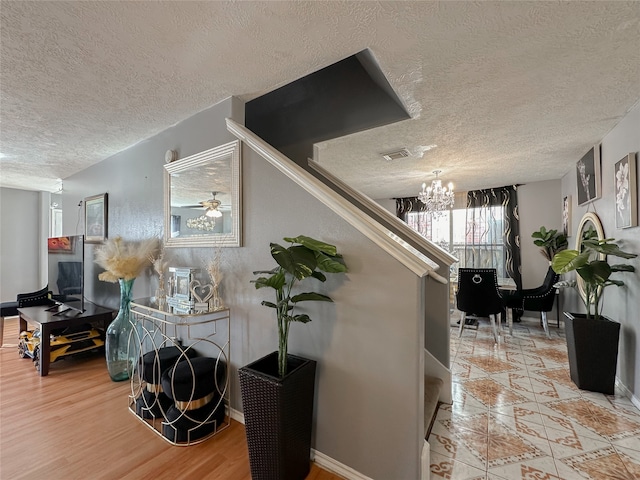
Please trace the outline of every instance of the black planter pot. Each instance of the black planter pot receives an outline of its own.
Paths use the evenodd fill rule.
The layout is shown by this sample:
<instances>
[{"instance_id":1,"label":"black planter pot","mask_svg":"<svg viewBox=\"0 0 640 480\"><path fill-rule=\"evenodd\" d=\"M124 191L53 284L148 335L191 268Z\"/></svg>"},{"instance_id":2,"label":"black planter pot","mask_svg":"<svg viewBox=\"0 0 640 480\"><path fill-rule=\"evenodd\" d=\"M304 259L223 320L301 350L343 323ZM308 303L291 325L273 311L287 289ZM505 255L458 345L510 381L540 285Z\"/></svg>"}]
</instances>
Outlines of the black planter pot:
<instances>
[{"instance_id":1,"label":"black planter pot","mask_svg":"<svg viewBox=\"0 0 640 480\"><path fill-rule=\"evenodd\" d=\"M278 377L278 353L274 352L246 366L239 369L240 384L252 480L303 480L310 472L310 453L316 362L292 355L287 356L288 374L283 378Z\"/></svg>"},{"instance_id":2,"label":"black planter pot","mask_svg":"<svg viewBox=\"0 0 640 480\"><path fill-rule=\"evenodd\" d=\"M579 314L564 312L566 317L565 324L565 331L568 353L571 380L581 389L608 394L614 394L614 387L617 362L620 324L601 316L599 320L587 319L585 314Z\"/></svg>"}]
</instances>

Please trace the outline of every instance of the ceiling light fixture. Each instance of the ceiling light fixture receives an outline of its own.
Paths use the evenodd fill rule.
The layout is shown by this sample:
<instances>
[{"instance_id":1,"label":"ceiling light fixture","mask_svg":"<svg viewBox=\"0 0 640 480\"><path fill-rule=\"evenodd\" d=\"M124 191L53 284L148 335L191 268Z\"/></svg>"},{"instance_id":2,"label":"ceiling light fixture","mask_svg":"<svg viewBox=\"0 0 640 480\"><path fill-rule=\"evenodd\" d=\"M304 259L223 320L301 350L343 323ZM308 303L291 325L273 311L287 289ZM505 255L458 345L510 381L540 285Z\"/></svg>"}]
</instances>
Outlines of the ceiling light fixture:
<instances>
[{"instance_id":1,"label":"ceiling light fixture","mask_svg":"<svg viewBox=\"0 0 640 480\"><path fill-rule=\"evenodd\" d=\"M186 224L188 228L196 230L205 231L213 231L216 224L215 218L212 218L205 215L202 215L197 217L187 219Z\"/></svg>"},{"instance_id":2,"label":"ceiling light fixture","mask_svg":"<svg viewBox=\"0 0 640 480\"><path fill-rule=\"evenodd\" d=\"M437 170L433 172L436 177L432 182L431 186L427 188L426 183L422 183L422 189L418 194L418 199L425 204L427 212L437 216L442 214L446 210L452 208L454 203L454 192L452 183L448 183L448 188L442 186L442 182L438 177L442 170Z\"/></svg>"}]
</instances>

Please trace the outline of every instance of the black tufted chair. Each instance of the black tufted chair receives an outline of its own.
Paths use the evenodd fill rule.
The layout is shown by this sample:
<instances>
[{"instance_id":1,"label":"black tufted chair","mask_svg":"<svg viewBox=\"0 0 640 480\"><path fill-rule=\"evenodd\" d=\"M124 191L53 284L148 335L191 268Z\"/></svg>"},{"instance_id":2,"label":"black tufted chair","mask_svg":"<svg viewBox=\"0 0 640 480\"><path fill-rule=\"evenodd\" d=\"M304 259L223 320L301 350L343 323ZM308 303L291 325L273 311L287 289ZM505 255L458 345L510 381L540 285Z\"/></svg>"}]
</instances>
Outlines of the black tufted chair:
<instances>
[{"instance_id":1,"label":"black tufted chair","mask_svg":"<svg viewBox=\"0 0 640 480\"><path fill-rule=\"evenodd\" d=\"M466 316L470 315L482 317L489 317L491 322L494 339L497 343L498 333L496 323L498 314L502 312L504 308L503 301L498 288L496 269L486 268L460 268L458 271L458 290L456 296L456 302L457 308L462 313L460 323L459 336L461 336L466 322Z\"/></svg>"},{"instance_id":2,"label":"black tufted chair","mask_svg":"<svg viewBox=\"0 0 640 480\"><path fill-rule=\"evenodd\" d=\"M3 346L4 322L4 318L7 317L17 316L19 313L18 308L28 307L32 306L49 305L52 303L49 297L50 293L48 287L45 287L38 291L18 294L15 302L2 302L0 305L0 347Z\"/></svg>"},{"instance_id":3,"label":"black tufted chair","mask_svg":"<svg viewBox=\"0 0 640 480\"><path fill-rule=\"evenodd\" d=\"M553 305L557 289L553 286L558 282L559 276L550 266L546 275L543 284L537 288L517 290L512 292L504 296L505 307L512 310L509 320L510 333L512 330L512 320L515 312L521 313L525 310L541 312L542 322L545 334L550 337L547 318L547 313L553 309Z\"/></svg>"}]
</instances>

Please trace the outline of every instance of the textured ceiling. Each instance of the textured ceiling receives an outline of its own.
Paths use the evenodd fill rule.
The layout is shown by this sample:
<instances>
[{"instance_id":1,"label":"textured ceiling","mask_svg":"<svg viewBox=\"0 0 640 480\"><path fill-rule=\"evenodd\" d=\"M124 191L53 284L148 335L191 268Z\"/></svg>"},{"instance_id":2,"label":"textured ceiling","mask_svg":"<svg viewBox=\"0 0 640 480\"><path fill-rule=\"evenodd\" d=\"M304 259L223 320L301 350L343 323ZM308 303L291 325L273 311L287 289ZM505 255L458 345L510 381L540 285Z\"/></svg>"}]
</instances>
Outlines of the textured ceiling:
<instances>
[{"instance_id":1,"label":"textured ceiling","mask_svg":"<svg viewBox=\"0 0 640 480\"><path fill-rule=\"evenodd\" d=\"M413 119L317 145L319 163L373 198L412 195L439 168L446 183L451 179L459 190L561 178L592 145L602 139L640 98L640 2L198 2L17 2L2 0L0 7L0 186L55 191L58 179L66 177L159 132L232 95L249 100L364 49L369 48ZM416 155L388 163L378 154L405 146ZM430 145L438 145L422 155L416 154Z\"/></svg>"}]
</instances>

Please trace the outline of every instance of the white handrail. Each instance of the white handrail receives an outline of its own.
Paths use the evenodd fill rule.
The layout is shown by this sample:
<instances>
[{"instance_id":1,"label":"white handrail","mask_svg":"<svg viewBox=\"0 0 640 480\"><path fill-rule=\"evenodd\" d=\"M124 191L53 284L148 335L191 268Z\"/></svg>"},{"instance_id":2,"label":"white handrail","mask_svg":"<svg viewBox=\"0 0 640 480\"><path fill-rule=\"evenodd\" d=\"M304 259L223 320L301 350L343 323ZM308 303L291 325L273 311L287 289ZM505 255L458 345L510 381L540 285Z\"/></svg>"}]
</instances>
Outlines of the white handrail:
<instances>
[{"instance_id":1,"label":"white handrail","mask_svg":"<svg viewBox=\"0 0 640 480\"><path fill-rule=\"evenodd\" d=\"M354 227L418 276L422 277L426 275L443 284L448 284L448 279L434 272L439 268L438 264L403 241L387 228L357 207L263 140L250 130L229 118L226 118L227 129L280 171Z\"/></svg>"}]
</instances>

